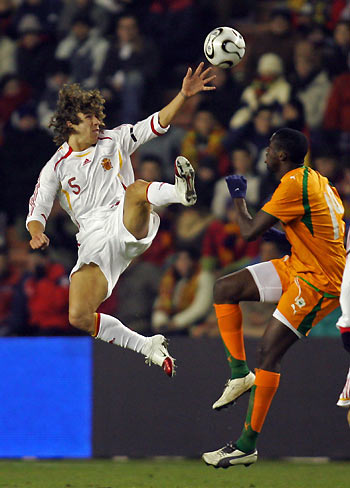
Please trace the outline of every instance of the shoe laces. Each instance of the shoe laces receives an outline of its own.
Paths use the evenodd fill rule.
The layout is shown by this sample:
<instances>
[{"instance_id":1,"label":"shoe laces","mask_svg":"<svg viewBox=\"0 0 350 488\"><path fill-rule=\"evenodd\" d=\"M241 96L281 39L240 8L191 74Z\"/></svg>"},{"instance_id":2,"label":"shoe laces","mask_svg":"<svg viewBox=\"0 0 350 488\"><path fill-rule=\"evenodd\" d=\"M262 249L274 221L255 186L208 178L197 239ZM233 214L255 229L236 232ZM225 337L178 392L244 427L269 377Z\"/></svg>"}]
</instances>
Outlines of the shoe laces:
<instances>
[{"instance_id":1,"label":"shoe laces","mask_svg":"<svg viewBox=\"0 0 350 488\"><path fill-rule=\"evenodd\" d=\"M228 442L224 447L220 449L219 454L219 455L224 456L227 454L231 454L236 448L236 447L232 442Z\"/></svg>"}]
</instances>

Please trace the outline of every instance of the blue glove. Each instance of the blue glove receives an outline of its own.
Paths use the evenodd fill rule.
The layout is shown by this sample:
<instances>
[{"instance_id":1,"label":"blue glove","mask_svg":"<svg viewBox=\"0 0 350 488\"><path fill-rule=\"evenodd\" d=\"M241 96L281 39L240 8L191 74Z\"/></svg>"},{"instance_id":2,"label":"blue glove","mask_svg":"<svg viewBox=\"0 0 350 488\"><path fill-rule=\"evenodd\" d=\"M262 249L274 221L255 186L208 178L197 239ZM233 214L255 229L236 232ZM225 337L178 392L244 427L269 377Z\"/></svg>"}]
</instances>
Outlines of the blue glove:
<instances>
[{"instance_id":1,"label":"blue glove","mask_svg":"<svg viewBox=\"0 0 350 488\"><path fill-rule=\"evenodd\" d=\"M247 189L247 182L244 176L238 175L228 175L230 176L225 177L226 183L232 198L245 198Z\"/></svg>"}]
</instances>

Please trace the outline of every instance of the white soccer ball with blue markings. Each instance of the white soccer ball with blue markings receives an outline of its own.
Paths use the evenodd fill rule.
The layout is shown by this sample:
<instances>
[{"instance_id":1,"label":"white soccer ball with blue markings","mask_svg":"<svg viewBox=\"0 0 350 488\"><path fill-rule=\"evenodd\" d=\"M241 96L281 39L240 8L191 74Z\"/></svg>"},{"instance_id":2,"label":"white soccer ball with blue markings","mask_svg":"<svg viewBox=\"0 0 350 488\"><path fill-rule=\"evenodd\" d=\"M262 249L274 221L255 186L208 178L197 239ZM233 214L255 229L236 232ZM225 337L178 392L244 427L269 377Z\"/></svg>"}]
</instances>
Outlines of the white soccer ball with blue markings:
<instances>
[{"instance_id":1,"label":"white soccer ball with blue markings","mask_svg":"<svg viewBox=\"0 0 350 488\"><path fill-rule=\"evenodd\" d=\"M212 65L221 67L222 68L230 68L236 66L242 59L245 53L245 42L243 36L236 30L230 27L217 27L208 34L204 43L204 53L207 59Z\"/></svg>"}]
</instances>

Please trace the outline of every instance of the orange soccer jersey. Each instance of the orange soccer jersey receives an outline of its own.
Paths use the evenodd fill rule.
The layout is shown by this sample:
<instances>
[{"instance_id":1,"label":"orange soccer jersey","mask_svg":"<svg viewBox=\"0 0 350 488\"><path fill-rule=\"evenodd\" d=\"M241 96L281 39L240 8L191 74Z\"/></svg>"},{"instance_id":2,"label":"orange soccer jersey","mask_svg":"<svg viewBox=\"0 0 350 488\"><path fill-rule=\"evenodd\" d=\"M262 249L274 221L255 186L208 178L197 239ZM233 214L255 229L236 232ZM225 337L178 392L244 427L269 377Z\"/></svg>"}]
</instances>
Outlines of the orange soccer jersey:
<instances>
[{"instance_id":1,"label":"orange soccer jersey","mask_svg":"<svg viewBox=\"0 0 350 488\"><path fill-rule=\"evenodd\" d=\"M269 201L261 209L279 219L283 225L287 237L292 247L291 257L288 261L292 276L297 276L313 286L326 293L339 296L342 277L345 261L344 237L345 225L343 219L344 209L337 191L328 181L328 179L310 168L304 166L286 173Z\"/></svg>"}]
</instances>

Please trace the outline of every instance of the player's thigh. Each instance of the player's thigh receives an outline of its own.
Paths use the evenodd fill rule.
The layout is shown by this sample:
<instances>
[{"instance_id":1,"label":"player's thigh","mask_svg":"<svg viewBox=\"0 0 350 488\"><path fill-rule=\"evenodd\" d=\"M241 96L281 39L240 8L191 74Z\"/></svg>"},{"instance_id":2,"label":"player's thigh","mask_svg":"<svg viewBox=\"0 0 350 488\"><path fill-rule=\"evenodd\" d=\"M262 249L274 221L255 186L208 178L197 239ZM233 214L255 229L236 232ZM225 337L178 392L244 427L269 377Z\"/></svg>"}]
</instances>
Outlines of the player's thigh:
<instances>
[{"instance_id":1,"label":"player's thigh","mask_svg":"<svg viewBox=\"0 0 350 488\"><path fill-rule=\"evenodd\" d=\"M238 303L240 301L259 301L259 290L251 273L246 268L236 272L222 277L217 280L214 286L214 302L217 304Z\"/></svg>"},{"instance_id":2,"label":"player's thigh","mask_svg":"<svg viewBox=\"0 0 350 488\"><path fill-rule=\"evenodd\" d=\"M149 183L143 180L137 180L127 188L125 195L123 213L123 223L127 230L137 239L142 239L147 236L148 232L150 215L152 207L147 200L146 194Z\"/></svg>"},{"instance_id":3,"label":"player's thigh","mask_svg":"<svg viewBox=\"0 0 350 488\"><path fill-rule=\"evenodd\" d=\"M307 336L313 327L316 325L325 317L339 306L339 299L327 297L323 293L312 287L299 278L295 277L294 281L290 283L290 286L284 291L273 315L277 319L288 327L300 337Z\"/></svg>"},{"instance_id":4,"label":"player's thigh","mask_svg":"<svg viewBox=\"0 0 350 488\"><path fill-rule=\"evenodd\" d=\"M91 263L83 265L83 266L71 276L71 280L69 294L69 313L76 316L94 313L106 297L108 290L108 284L106 279L100 268L95 264Z\"/></svg>"}]
</instances>

